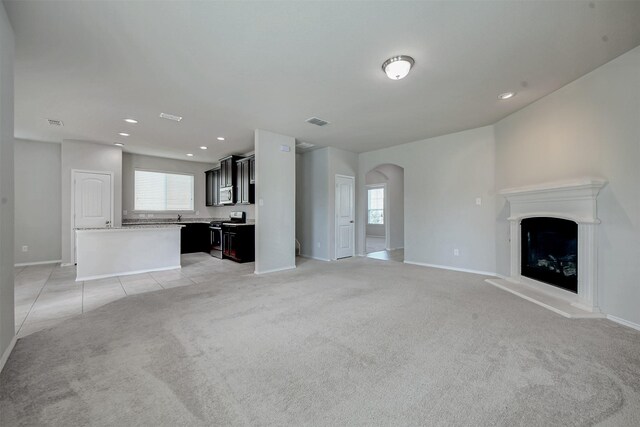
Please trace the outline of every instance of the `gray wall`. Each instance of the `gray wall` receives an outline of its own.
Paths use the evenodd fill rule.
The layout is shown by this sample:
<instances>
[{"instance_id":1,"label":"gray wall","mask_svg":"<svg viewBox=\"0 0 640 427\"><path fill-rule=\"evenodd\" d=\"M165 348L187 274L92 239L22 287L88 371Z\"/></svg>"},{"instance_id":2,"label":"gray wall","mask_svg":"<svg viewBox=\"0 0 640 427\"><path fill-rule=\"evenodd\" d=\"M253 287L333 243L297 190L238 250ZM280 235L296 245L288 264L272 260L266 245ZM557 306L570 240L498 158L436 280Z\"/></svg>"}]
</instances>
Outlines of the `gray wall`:
<instances>
[{"instance_id":1,"label":"gray wall","mask_svg":"<svg viewBox=\"0 0 640 427\"><path fill-rule=\"evenodd\" d=\"M186 173L194 175L194 212L184 213L183 218L195 217L208 218L228 218L230 211L245 211L248 219L255 219L255 207L251 205L241 205L226 207L207 207L205 196L205 177L204 172L214 167L214 164L179 160L127 153L123 153L122 162L122 172L123 218L140 218L140 213L134 212L134 173L136 168L167 172ZM178 213L152 213L154 218L175 218ZM126 209L127 215L123 214ZM144 217L149 215L145 212Z\"/></svg>"},{"instance_id":2,"label":"gray wall","mask_svg":"<svg viewBox=\"0 0 640 427\"><path fill-rule=\"evenodd\" d=\"M636 48L548 96L495 124L496 146L496 185L498 190L505 188L585 176L600 176L610 181L598 196L598 215L600 219L598 255L600 302L603 312L640 324L640 263L640 139L640 48ZM507 216L508 210L503 198L497 199L498 227L496 236L498 273L509 274L509 249Z\"/></svg>"},{"instance_id":3,"label":"gray wall","mask_svg":"<svg viewBox=\"0 0 640 427\"><path fill-rule=\"evenodd\" d=\"M4 5L0 2L0 368L1 370L15 335L14 314L14 213L14 156L13 152L14 138L14 88L13 71L14 41L13 32L5 12Z\"/></svg>"},{"instance_id":4,"label":"gray wall","mask_svg":"<svg viewBox=\"0 0 640 427\"><path fill-rule=\"evenodd\" d=\"M297 200L296 223L296 236L301 245L301 255L327 261L329 260L329 207L328 203L329 191L329 150L325 148L304 153L297 156L299 161L296 165L297 172L296 195Z\"/></svg>"},{"instance_id":5,"label":"gray wall","mask_svg":"<svg viewBox=\"0 0 640 427\"><path fill-rule=\"evenodd\" d=\"M15 170L15 210L17 214L15 218L15 264L55 261L61 261L61 144L21 140L17 138L14 148ZM22 252L22 246L28 246L28 252Z\"/></svg>"},{"instance_id":6,"label":"gray wall","mask_svg":"<svg viewBox=\"0 0 640 427\"><path fill-rule=\"evenodd\" d=\"M394 164L404 168L404 233L405 261L477 271L495 272L495 219L494 170L495 145L492 125L476 129L424 140L380 150L360 154L359 159L360 182L364 184L366 172L381 164ZM357 248L361 255L364 251L365 225L366 221L364 208L358 210L359 216ZM366 186L362 184L357 191L361 206L366 206ZM474 204L477 197L483 198L481 207ZM459 249L459 256L453 256L453 249Z\"/></svg>"},{"instance_id":7,"label":"gray wall","mask_svg":"<svg viewBox=\"0 0 640 427\"><path fill-rule=\"evenodd\" d=\"M97 144L80 141L63 140L62 144L61 179L62 190L61 207L61 216L62 264L68 264L73 262L72 240L74 235L71 226L71 171L75 169L80 170L114 172L114 226L120 226L122 218L122 152L120 148L110 145Z\"/></svg>"},{"instance_id":8,"label":"gray wall","mask_svg":"<svg viewBox=\"0 0 640 427\"><path fill-rule=\"evenodd\" d=\"M256 273L262 273L295 268L295 199L296 193L295 138L260 130L255 130L256 178L256 256L255 269ZM287 147L289 151L281 151L282 146Z\"/></svg>"}]
</instances>

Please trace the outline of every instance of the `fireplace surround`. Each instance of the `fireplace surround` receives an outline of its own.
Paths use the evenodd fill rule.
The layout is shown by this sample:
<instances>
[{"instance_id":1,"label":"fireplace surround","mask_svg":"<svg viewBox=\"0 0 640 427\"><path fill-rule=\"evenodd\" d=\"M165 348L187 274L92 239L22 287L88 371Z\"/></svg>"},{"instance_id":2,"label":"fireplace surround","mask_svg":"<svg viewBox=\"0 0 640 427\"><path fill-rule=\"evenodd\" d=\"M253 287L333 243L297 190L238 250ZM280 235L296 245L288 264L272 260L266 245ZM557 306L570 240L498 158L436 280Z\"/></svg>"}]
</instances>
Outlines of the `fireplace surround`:
<instances>
[{"instance_id":1,"label":"fireplace surround","mask_svg":"<svg viewBox=\"0 0 640 427\"><path fill-rule=\"evenodd\" d=\"M537 291L560 299L581 310L591 313L599 313L598 301L597 232L600 221L597 216L597 197L601 189L606 185L607 181L600 178L587 177L568 181L562 181L524 187L504 189L499 193L509 201L510 216L507 218L510 222L510 277L505 277L506 281L533 288ZM559 288L523 275L522 266L522 221L530 218L547 218L568 220L577 224L577 284L575 292ZM526 298L538 303L534 298ZM543 302L539 305L547 306Z\"/></svg>"}]
</instances>

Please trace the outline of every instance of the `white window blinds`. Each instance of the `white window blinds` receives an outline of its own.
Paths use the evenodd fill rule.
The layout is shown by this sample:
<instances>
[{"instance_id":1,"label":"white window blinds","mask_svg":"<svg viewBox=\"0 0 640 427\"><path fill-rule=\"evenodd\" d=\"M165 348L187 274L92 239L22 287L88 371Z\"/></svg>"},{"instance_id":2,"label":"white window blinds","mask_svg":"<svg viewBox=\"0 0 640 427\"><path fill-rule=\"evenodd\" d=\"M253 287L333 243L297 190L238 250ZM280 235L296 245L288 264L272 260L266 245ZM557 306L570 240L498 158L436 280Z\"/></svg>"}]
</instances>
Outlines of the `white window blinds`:
<instances>
[{"instance_id":1,"label":"white window blinds","mask_svg":"<svg viewBox=\"0 0 640 427\"><path fill-rule=\"evenodd\" d=\"M194 209L194 175L164 173L139 170L135 170L134 185L134 194L135 200L134 209L138 211L188 211Z\"/></svg>"}]
</instances>

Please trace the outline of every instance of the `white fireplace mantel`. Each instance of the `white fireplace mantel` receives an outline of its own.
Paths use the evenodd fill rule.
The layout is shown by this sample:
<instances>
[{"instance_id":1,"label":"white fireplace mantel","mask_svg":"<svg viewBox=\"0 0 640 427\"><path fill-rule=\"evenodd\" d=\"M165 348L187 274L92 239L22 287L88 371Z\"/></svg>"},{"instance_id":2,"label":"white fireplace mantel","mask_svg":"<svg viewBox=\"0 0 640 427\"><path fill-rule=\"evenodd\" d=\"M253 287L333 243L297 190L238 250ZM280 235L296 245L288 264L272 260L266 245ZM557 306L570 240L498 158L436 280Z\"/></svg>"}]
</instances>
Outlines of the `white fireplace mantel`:
<instances>
[{"instance_id":1,"label":"white fireplace mantel","mask_svg":"<svg viewBox=\"0 0 640 427\"><path fill-rule=\"evenodd\" d=\"M586 177L580 179L554 182L537 185L503 190L499 193L509 201L510 210L510 275L506 280L510 282L531 287L541 292L564 300L572 306L590 313L599 313L597 281L597 226L600 222L597 216L597 205L596 200L599 192L608 182L602 178ZM521 276L521 219L532 217L551 217L572 220L578 224L578 292L575 294L532 279Z\"/></svg>"}]
</instances>

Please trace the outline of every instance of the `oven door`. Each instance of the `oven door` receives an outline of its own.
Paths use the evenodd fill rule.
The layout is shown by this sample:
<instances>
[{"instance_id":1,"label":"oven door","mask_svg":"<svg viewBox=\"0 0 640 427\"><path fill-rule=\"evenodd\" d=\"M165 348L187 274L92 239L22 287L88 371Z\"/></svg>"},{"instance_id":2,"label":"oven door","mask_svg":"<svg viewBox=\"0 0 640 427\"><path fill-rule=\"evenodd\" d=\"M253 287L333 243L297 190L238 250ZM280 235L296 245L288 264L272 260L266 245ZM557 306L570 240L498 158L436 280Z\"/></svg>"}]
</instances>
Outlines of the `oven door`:
<instances>
[{"instance_id":1,"label":"oven door","mask_svg":"<svg viewBox=\"0 0 640 427\"><path fill-rule=\"evenodd\" d=\"M210 252L211 256L222 259L222 232L221 227L212 226L210 229L210 237L211 247Z\"/></svg>"}]
</instances>

